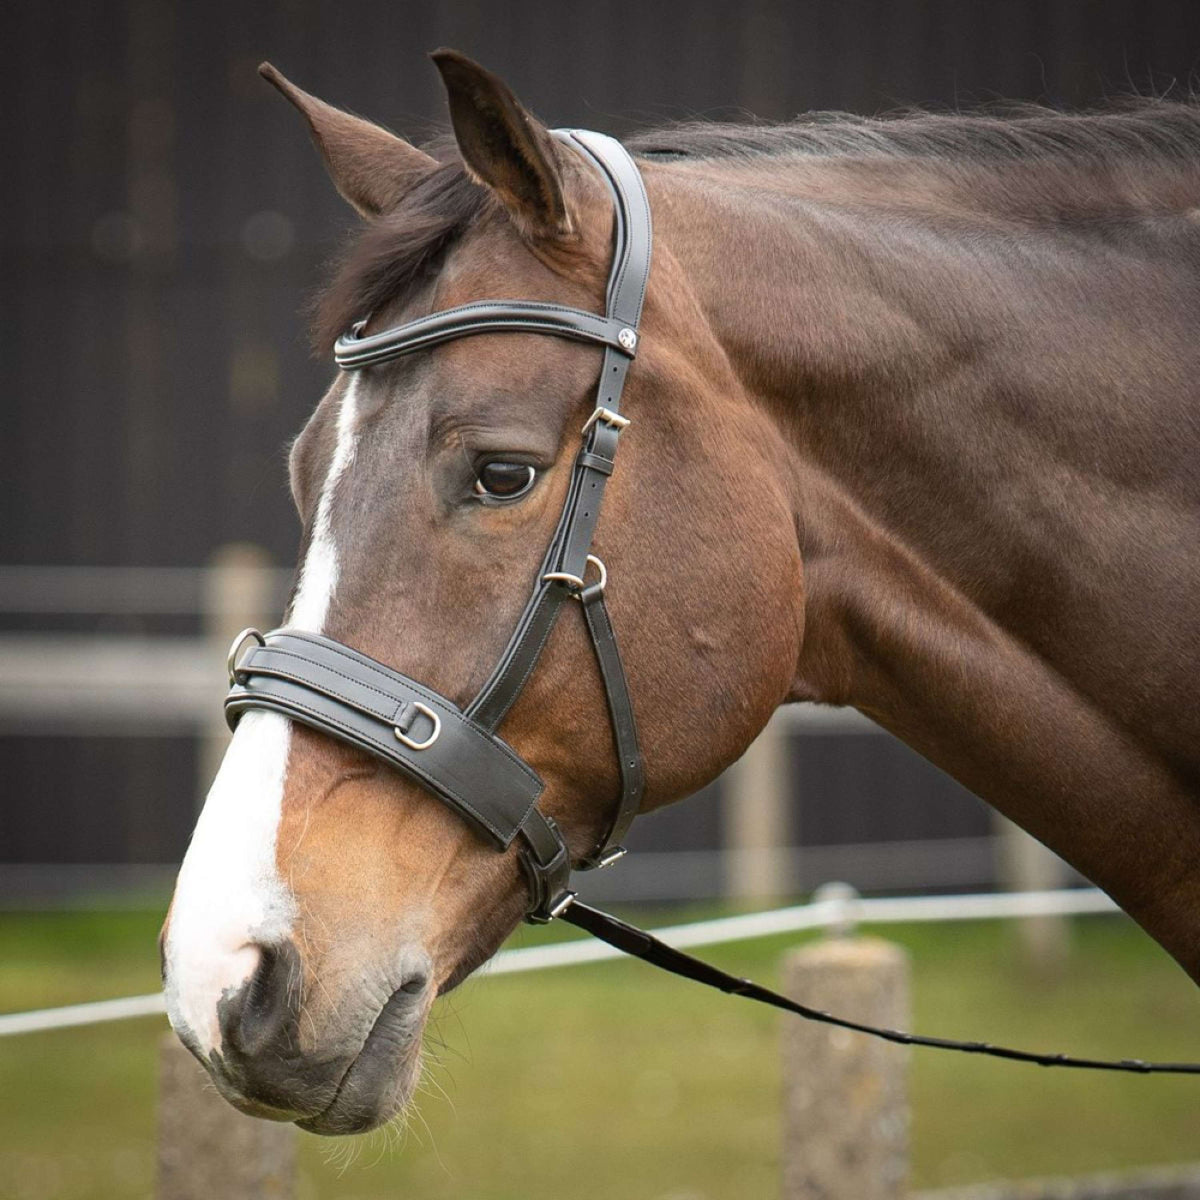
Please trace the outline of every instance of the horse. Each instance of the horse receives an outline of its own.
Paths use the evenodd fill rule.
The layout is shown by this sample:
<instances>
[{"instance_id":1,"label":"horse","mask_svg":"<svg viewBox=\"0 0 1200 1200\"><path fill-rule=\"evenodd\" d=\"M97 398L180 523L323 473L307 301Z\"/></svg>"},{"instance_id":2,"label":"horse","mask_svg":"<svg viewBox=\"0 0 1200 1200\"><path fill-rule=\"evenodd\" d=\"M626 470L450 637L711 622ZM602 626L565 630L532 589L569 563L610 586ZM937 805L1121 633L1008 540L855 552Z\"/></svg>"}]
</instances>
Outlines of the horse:
<instances>
[{"instance_id":1,"label":"horse","mask_svg":"<svg viewBox=\"0 0 1200 1200\"><path fill-rule=\"evenodd\" d=\"M694 793L740 756L780 704L800 701L858 708L1041 840L1101 887L1200 982L1200 719L1190 691L1200 665L1200 405L1200 107L1156 99L1082 115L1030 109L871 118L822 113L779 126L692 124L639 133L626 143L641 171L654 221L654 256L625 410L632 420L595 534L645 760L644 813ZM419 1077L423 1028L432 1004L488 959L524 915L528 899L515 848L497 854L451 809L368 753L271 711L243 715L194 829L161 938L170 1022L237 1108L328 1135L370 1130L404 1109ZM559 516L602 359L597 347L506 330L338 375L290 449L289 477L304 536L286 626L333 638L466 704L502 651ZM314 338L320 352L362 319L367 333L449 307L503 295L601 310L614 233L613 204L594 168L524 108L504 81L458 53L437 51L454 136L424 149L307 94L266 63L261 72L301 113L337 190L364 219L317 304ZM609 824L621 787L600 675L578 612L566 611L501 728L506 741L546 784L538 804L580 858Z\"/></svg>"}]
</instances>

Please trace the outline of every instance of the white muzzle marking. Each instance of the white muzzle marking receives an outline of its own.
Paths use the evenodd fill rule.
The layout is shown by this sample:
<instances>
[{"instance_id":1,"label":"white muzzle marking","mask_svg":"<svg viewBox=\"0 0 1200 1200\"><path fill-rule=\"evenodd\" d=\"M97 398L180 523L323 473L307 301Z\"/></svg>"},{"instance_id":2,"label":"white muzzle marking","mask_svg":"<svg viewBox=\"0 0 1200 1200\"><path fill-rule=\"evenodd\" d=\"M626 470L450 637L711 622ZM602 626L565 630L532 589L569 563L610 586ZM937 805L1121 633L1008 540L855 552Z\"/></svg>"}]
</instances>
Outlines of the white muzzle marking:
<instances>
[{"instance_id":1,"label":"white muzzle marking","mask_svg":"<svg viewBox=\"0 0 1200 1200\"><path fill-rule=\"evenodd\" d=\"M253 710L242 717L200 815L177 880L165 945L167 1010L173 1027L204 1055L220 1047L217 1002L252 976L260 960L259 945L290 938L298 906L289 888L279 875L276 854L291 740L291 726L284 716ZM338 556L331 530L332 497L337 483L354 458L357 376L351 376L338 409L336 444L324 482L288 623L289 627L321 633L338 580Z\"/></svg>"}]
</instances>

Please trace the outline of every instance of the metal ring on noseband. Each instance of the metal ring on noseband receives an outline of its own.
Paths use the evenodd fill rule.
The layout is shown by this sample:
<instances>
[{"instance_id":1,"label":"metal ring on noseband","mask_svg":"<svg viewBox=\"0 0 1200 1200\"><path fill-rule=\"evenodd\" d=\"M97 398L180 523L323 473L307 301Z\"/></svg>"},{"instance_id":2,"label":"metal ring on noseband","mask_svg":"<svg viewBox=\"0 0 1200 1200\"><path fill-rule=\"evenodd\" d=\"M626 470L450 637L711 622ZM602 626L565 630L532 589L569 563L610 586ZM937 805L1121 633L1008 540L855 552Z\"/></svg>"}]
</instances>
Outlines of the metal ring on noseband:
<instances>
[{"instance_id":1,"label":"metal ring on noseband","mask_svg":"<svg viewBox=\"0 0 1200 1200\"><path fill-rule=\"evenodd\" d=\"M580 600L583 592L588 586L584 578L570 573L558 571L546 573L541 577L543 582L561 582L571 589L572 598ZM603 594L607 583L607 574L605 565L600 558L589 553L586 557L586 563L593 565L598 569L599 579L595 586Z\"/></svg>"},{"instance_id":2,"label":"metal ring on noseband","mask_svg":"<svg viewBox=\"0 0 1200 1200\"><path fill-rule=\"evenodd\" d=\"M234 687L238 682L236 668L237 661L244 643L252 637L260 647L265 645L265 639L262 633L254 627L248 627L237 634L232 643L227 658L227 669L230 685Z\"/></svg>"},{"instance_id":3,"label":"metal ring on noseband","mask_svg":"<svg viewBox=\"0 0 1200 1200\"><path fill-rule=\"evenodd\" d=\"M409 737L399 726L395 726L393 731L396 738L403 744L413 750L418 751L426 750L436 742L441 732L441 720L437 713L423 703L414 701L412 707L415 711L429 718L432 722L432 730L428 738L419 742Z\"/></svg>"}]
</instances>

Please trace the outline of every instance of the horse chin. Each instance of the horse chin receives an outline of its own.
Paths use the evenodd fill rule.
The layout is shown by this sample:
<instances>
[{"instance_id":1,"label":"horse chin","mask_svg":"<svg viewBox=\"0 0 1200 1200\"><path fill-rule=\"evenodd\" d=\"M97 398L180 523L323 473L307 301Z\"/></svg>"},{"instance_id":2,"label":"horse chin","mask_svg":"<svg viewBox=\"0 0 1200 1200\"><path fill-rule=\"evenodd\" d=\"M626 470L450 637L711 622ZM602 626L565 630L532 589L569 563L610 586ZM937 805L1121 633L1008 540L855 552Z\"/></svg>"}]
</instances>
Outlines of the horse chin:
<instances>
[{"instance_id":1,"label":"horse chin","mask_svg":"<svg viewBox=\"0 0 1200 1200\"><path fill-rule=\"evenodd\" d=\"M294 1119L297 1125L308 1132L328 1136L365 1133L386 1123L401 1113L410 1101L419 1078L422 1061L421 1038L428 1012L428 1002L414 1013L411 995L401 989L393 993L384 1005L361 1048L346 1070L329 1104L315 1115Z\"/></svg>"}]
</instances>

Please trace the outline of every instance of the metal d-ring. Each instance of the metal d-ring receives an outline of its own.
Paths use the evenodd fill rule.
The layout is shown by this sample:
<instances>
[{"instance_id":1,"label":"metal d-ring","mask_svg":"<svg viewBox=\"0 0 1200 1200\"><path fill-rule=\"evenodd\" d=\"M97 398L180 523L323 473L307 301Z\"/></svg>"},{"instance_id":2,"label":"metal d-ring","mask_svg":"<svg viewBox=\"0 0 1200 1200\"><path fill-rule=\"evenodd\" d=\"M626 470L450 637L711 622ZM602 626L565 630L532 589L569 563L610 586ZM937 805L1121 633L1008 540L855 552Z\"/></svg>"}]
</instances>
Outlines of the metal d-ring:
<instances>
[{"instance_id":1,"label":"metal d-ring","mask_svg":"<svg viewBox=\"0 0 1200 1200\"><path fill-rule=\"evenodd\" d=\"M266 646L265 637L255 627L248 627L240 632L234 639L230 647L227 659L227 668L230 685L235 687L238 683L236 666L242 646L249 638L253 638L259 646Z\"/></svg>"},{"instance_id":2,"label":"metal d-ring","mask_svg":"<svg viewBox=\"0 0 1200 1200\"><path fill-rule=\"evenodd\" d=\"M578 600L587 586L585 579L579 576L565 572L550 572L542 576L542 582L559 582L570 588L572 597ZM607 573L603 561L596 556L588 554L586 558L586 564L594 565L599 573L599 580L597 585L601 593L605 591L607 580Z\"/></svg>"},{"instance_id":3,"label":"metal d-ring","mask_svg":"<svg viewBox=\"0 0 1200 1200\"><path fill-rule=\"evenodd\" d=\"M437 741L441 731L441 720L437 713L422 703L414 701L413 706L418 712L430 718L433 724L432 731L428 738L420 742L408 737L398 726L394 727L394 735L402 744L415 751L421 751L427 749Z\"/></svg>"}]
</instances>

